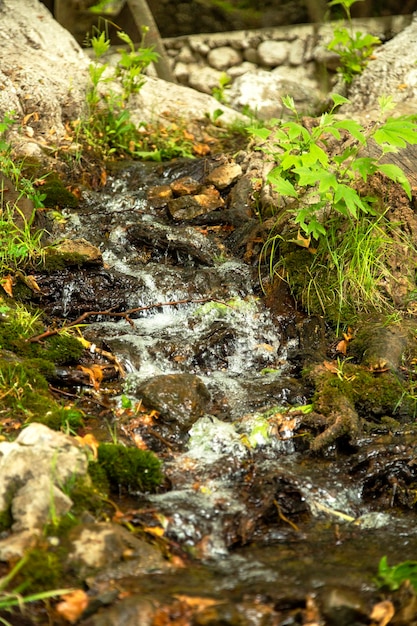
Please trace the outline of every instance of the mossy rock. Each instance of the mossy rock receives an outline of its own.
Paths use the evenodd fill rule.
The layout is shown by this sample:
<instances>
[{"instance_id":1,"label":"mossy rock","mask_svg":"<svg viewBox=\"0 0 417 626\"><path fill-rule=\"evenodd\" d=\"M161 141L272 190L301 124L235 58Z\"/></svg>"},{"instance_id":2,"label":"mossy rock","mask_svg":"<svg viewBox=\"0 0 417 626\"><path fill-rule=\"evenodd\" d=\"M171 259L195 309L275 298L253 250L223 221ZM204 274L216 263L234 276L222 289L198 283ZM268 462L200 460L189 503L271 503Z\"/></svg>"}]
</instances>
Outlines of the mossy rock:
<instances>
[{"instance_id":1,"label":"mossy rock","mask_svg":"<svg viewBox=\"0 0 417 626\"><path fill-rule=\"evenodd\" d=\"M126 492L147 491L152 491L162 483L163 479L163 474L161 470L161 462L153 452L136 448L123 446L119 444L103 443L98 447L98 462L104 470L110 483L111 488L117 492L121 490Z\"/></svg>"}]
</instances>

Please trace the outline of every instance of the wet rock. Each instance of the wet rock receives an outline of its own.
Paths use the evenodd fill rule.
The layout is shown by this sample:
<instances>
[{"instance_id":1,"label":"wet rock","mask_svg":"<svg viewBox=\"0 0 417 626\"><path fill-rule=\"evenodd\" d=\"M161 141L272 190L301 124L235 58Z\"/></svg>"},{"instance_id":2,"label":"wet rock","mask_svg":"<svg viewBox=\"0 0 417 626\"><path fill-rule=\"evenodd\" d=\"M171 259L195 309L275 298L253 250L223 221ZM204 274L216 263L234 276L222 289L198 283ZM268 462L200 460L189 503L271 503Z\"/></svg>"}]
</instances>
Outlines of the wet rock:
<instances>
[{"instance_id":1,"label":"wet rock","mask_svg":"<svg viewBox=\"0 0 417 626\"><path fill-rule=\"evenodd\" d=\"M210 187L205 187L199 194L182 196L168 201L168 209L172 218L176 220L190 220L198 216L204 215L224 206L225 203L217 189Z\"/></svg>"},{"instance_id":2,"label":"wet rock","mask_svg":"<svg viewBox=\"0 0 417 626\"><path fill-rule=\"evenodd\" d=\"M188 258L192 258L201 263L210 266L214 264L214 258L221 255L224 251L218 243L209 240L205 236L189 226L183 226L174 230L171 225L158 224L157 222L144 221L136 224L128 228L126 234L129 242L138 247L142 244L149 245L154 249L163 250L165 260L170 257L174 257L176 261L184 255ZM185 197L185 205L192 196L186 196L176 199L180 201Z\"/></svg>"},{"instance_id":3,"label":"wet rock","mask_svg":"<svg viewBox=\"0 0 417 626\"><path fill-rule=\"evenodd\" d=\"M41 424L33 423L24 429L14 442L0 442L0 512L3 517L9 514L12 521L11 527L14 533L25 533L24 537L30 542L32 532L36 535L51 519L51 497L54 504L54 514L58 516L63 515L71 509L72 501L62 490L62 485L78 476L86 476L88 467L87 453L70 437L52 430ZM0 542L0 558L3 559L9 552L9 538ZM14 549L18 551L18 543L14 542Z\"/></svg>"},{"instance_id":4,"label":"wet rock","mask_svg":"<svg viewBox=\"0 0 417 626\"><path fill-rule=\"evenodd\" d=\"M214 185L218 189L222 190L226 188L237 181L242 174L242 169L240 165L236 163L227 163L216 168L207 176L206 181Z\"/></svg>"},{"instance_id":5,"label":"wet rock","mask_svg":"<svg viewBox=\"0 0 417 626\"><path fill-rule=\"evenodd\" d=\"M155 623L154 619L157 608L159 604L156 599L144 597L143 594L127 597L110 608L106 607L100 612L86 621L81 622L83 626L119 626L123 623L123 626L153 626Z\"/></svg>"},{"instance_id":6,"label":"wet rock","mask_svg":"<svg viewBox=\"0 0 417 626\"><path fill-rule=\"evenodd\" d=\"M354 624L368 623L368 608L365 601L358 593L351 589L338 587L339 588L328 588L323 596L322 603L322 611L327 621L325 622L331 626L351 626Z\"/></svg>"},{"instance_id":7,"label":"wet rock","mask_svg":"<svg viewBox=\"0 0 417 626\"><path fill-rule=\"evenodd\" d=\"M206 411L210 398L208 390L200 378L192 374L169 374L155 377L141 384L137 390L137 394L142 397L143 403L149 408L160 412L160 419L174 422L183 430L188 430L199 417Z\"/></svg>"},{"instance_id":8,"label":"wet rock","mask_svg":"<svg viewBox=\"0 0 417 626\"><path fill-rule=\"evenodd\" d=\"M182 177L171 183L170 187L172 191L175 196L181 196L193 194L197 194L201 188L201 183L190 176L185 176L187 177Z\"/></svg>"},{"instance_id":9,"label":"wet rock","mask_svg":"<svg viewBox=\"0 0 417 626\"><path fill-rule=\"evenodd\" d=\"M168 185L159 185L151 188L148 192L147 197L149 202L152 206L156 208L160 208L166 206L167 202L173 197L173 193L171 187Z\"/></svg>"},{"instance_id":10,"label":"wet rock","mask_svg":"<svg viewBox=\"0 0 417 626\"><path fill-rule=\"evenodd\" d=\"M102 255L100 249L90 243L84 238L71 240L67 239L61 242L54 248L55 253L61 254L65 256L72 255L82 258L83 263L94 264L102 264Z\"/></svg>"},{"instance_id":11,"label":"wet rock","mask_svg":"<svg viewBox=\"0 0 417 626\"><path fill-rule=\"evenodd\" d=\"M166 567L166 562L158 549L145 541L135 536L120 525L109 523L98 523L94 524L82 524L74 529L69 537L70 548L68 558L69 563L74 567L83 579L100 571L100 581L128 575L135 575Z\"/></svg>"}]
</instances>

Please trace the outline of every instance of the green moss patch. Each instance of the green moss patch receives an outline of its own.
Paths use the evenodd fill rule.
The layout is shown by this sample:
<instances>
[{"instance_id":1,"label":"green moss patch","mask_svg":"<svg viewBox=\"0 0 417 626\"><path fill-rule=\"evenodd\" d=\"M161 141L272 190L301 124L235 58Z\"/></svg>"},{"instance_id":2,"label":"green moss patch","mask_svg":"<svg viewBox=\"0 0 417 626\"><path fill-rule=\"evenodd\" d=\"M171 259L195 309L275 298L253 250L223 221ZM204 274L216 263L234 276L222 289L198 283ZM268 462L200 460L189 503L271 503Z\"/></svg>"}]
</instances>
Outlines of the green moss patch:
<instances>
[{"instance_id":1,"label":"green moss patch","mask_svg":"<svg viewBox=\"0 0 417 626\"><path fill-rule=\"evenodd\" d=\"M140 450L136 448L129 448L122 445L109 443L102 443L98 449L98 462L104 470L109 481L111 489L117 492L121 490L126 492L143 491L152 491L162 483L163 479L163 474L161 470L161 462L152 451Z\"/></svg>"}]
</instances>

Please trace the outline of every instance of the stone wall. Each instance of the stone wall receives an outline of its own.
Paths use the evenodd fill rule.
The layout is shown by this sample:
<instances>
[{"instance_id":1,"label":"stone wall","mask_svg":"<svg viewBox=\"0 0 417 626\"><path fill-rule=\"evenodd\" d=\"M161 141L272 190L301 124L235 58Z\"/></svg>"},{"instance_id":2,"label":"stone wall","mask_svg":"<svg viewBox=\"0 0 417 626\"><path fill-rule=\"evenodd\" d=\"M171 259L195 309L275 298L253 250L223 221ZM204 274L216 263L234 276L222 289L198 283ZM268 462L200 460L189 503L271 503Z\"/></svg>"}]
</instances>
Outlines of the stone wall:
<instances>
[{"instance_id":1,"label":"stone wall","mask_svg":"<svg viewBox=\"0 0 417 626\"><path fill-rule=\"evenodd\" d=\"M303 103L319 102L322 94L328 92L334 84L338 62L338 56L326 50L326 45L331 38L335 24L325 24L321 25L303 24L282 27L220 33L193 35L164 39L164 44L171 61L175 77L179 83L209 94L218 89L226 74L230 81L223 93L224 99L238 109L248 107L256 110L260 117L280 116L281 110L276 102L282 91L292 96L301 109L305 108ZM411 21L411 16L389 16L382 18L371 18L353 21L353 30L371 33L385 42L403 30ZM268 94L263 93L263 85L268 86ZM277 83L277 90L271 92L271 86Z\"/></svg>"},{"instance_id":2,"label":"stone wall","mask_svg":"<svg viewBox=\"0 0 417 626\"><path fill-rule=\"evenodd\" d=\"M176 78L181 84L185 84L207 93L211 93L213 88L219 85L219 79L225 72L233 80L248 71L258 68L272 70L285 68L294 74L302 65L305 75L309 78L315 77L317 64L325 64L330 70L334 70L337 64L337 55L326 52L325 45L330 40L335 24L315 25L303 24L250 31L237 31L221 33L191 35L164 39L164 45L171 60ZM380 38L383 42L390 39L404 29L411 21L411 16L391 16L382 18L370 18L362 20L354 20L354 30L368 32Z\"/></svg>"}]
</instances>

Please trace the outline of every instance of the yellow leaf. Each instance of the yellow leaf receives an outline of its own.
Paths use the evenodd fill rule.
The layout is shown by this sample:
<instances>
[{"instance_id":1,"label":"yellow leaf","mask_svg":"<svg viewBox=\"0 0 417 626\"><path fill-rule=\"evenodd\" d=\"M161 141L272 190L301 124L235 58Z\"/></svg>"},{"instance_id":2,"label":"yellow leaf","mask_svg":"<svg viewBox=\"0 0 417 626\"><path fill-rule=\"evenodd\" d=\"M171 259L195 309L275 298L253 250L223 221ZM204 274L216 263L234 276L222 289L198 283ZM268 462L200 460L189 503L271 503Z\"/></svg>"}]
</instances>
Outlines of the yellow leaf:
<instances>
[{"instance_id":1,"label":"yellow leaf","mask_svg":"<svg viewBox=\"0 0 417 626\"><path fill-rule=\"evenodd\" d=\"M30 275L28 276L24 276L24 281L27 286L33 291L40 292L41 290L34 277L35 276Z\"/></svg>"},{"instance_id":2,"label":"yellow leaf","mask_svg":"<svg viewBox=\"0 0 417 626\"><path fill-rule=\"evenodd\" d=\"M98 457L98 451L99 443L93 434L89 433L82 437L80 436L76 436L75 438L80 444L84 446L88 446L92 451L94 460L95 459L96 461Z\"/></svg>"},{"instance_id":3,"label":"yellow leaf","mask_svg":"<svg viewBox=\"0 0 417 626\"><path fill-rule=\"evenodd\" d=\"M153 535L157 537L161 537L163 536L165 532L163 528L159 527L145 527L143 530L149 534Z\"/></svg>"},{"instance_id":4,"label":"yellow leaf","mask_svg":"<svg viewBox=\"0 0 417 626\"><path fill-rule=\"evenodd\" d=\"M300 231L298 231L296 239L289 240L290 243L294 243L300 247L309 248L311 241L311 236L310 236L306 239L301 235Z\"/></svg>"},{"instance_id":5,"label":"yellow leaf","mask_svg":"<svg viewBox=\"0 0 417 626\"><path fill-rule=\"evenodd\" d=\"M11 297L13 298L13 279L11 275L8 275L1 280L1 285L6 293Z\"/></svg>"},{"instance_id":6,"label":"yellow leaf","mask_svg":"<svg viewBox=\"0 0 417 626\"><path fill-rule=\"evenodd\" d=\"M62 597L63 599L56 607L57 612L65 619L71 623L77 622L81 615L87 607L89 602L87 594L83 590L79 589L63 596Z\"/></svg>"}]
</instances>

